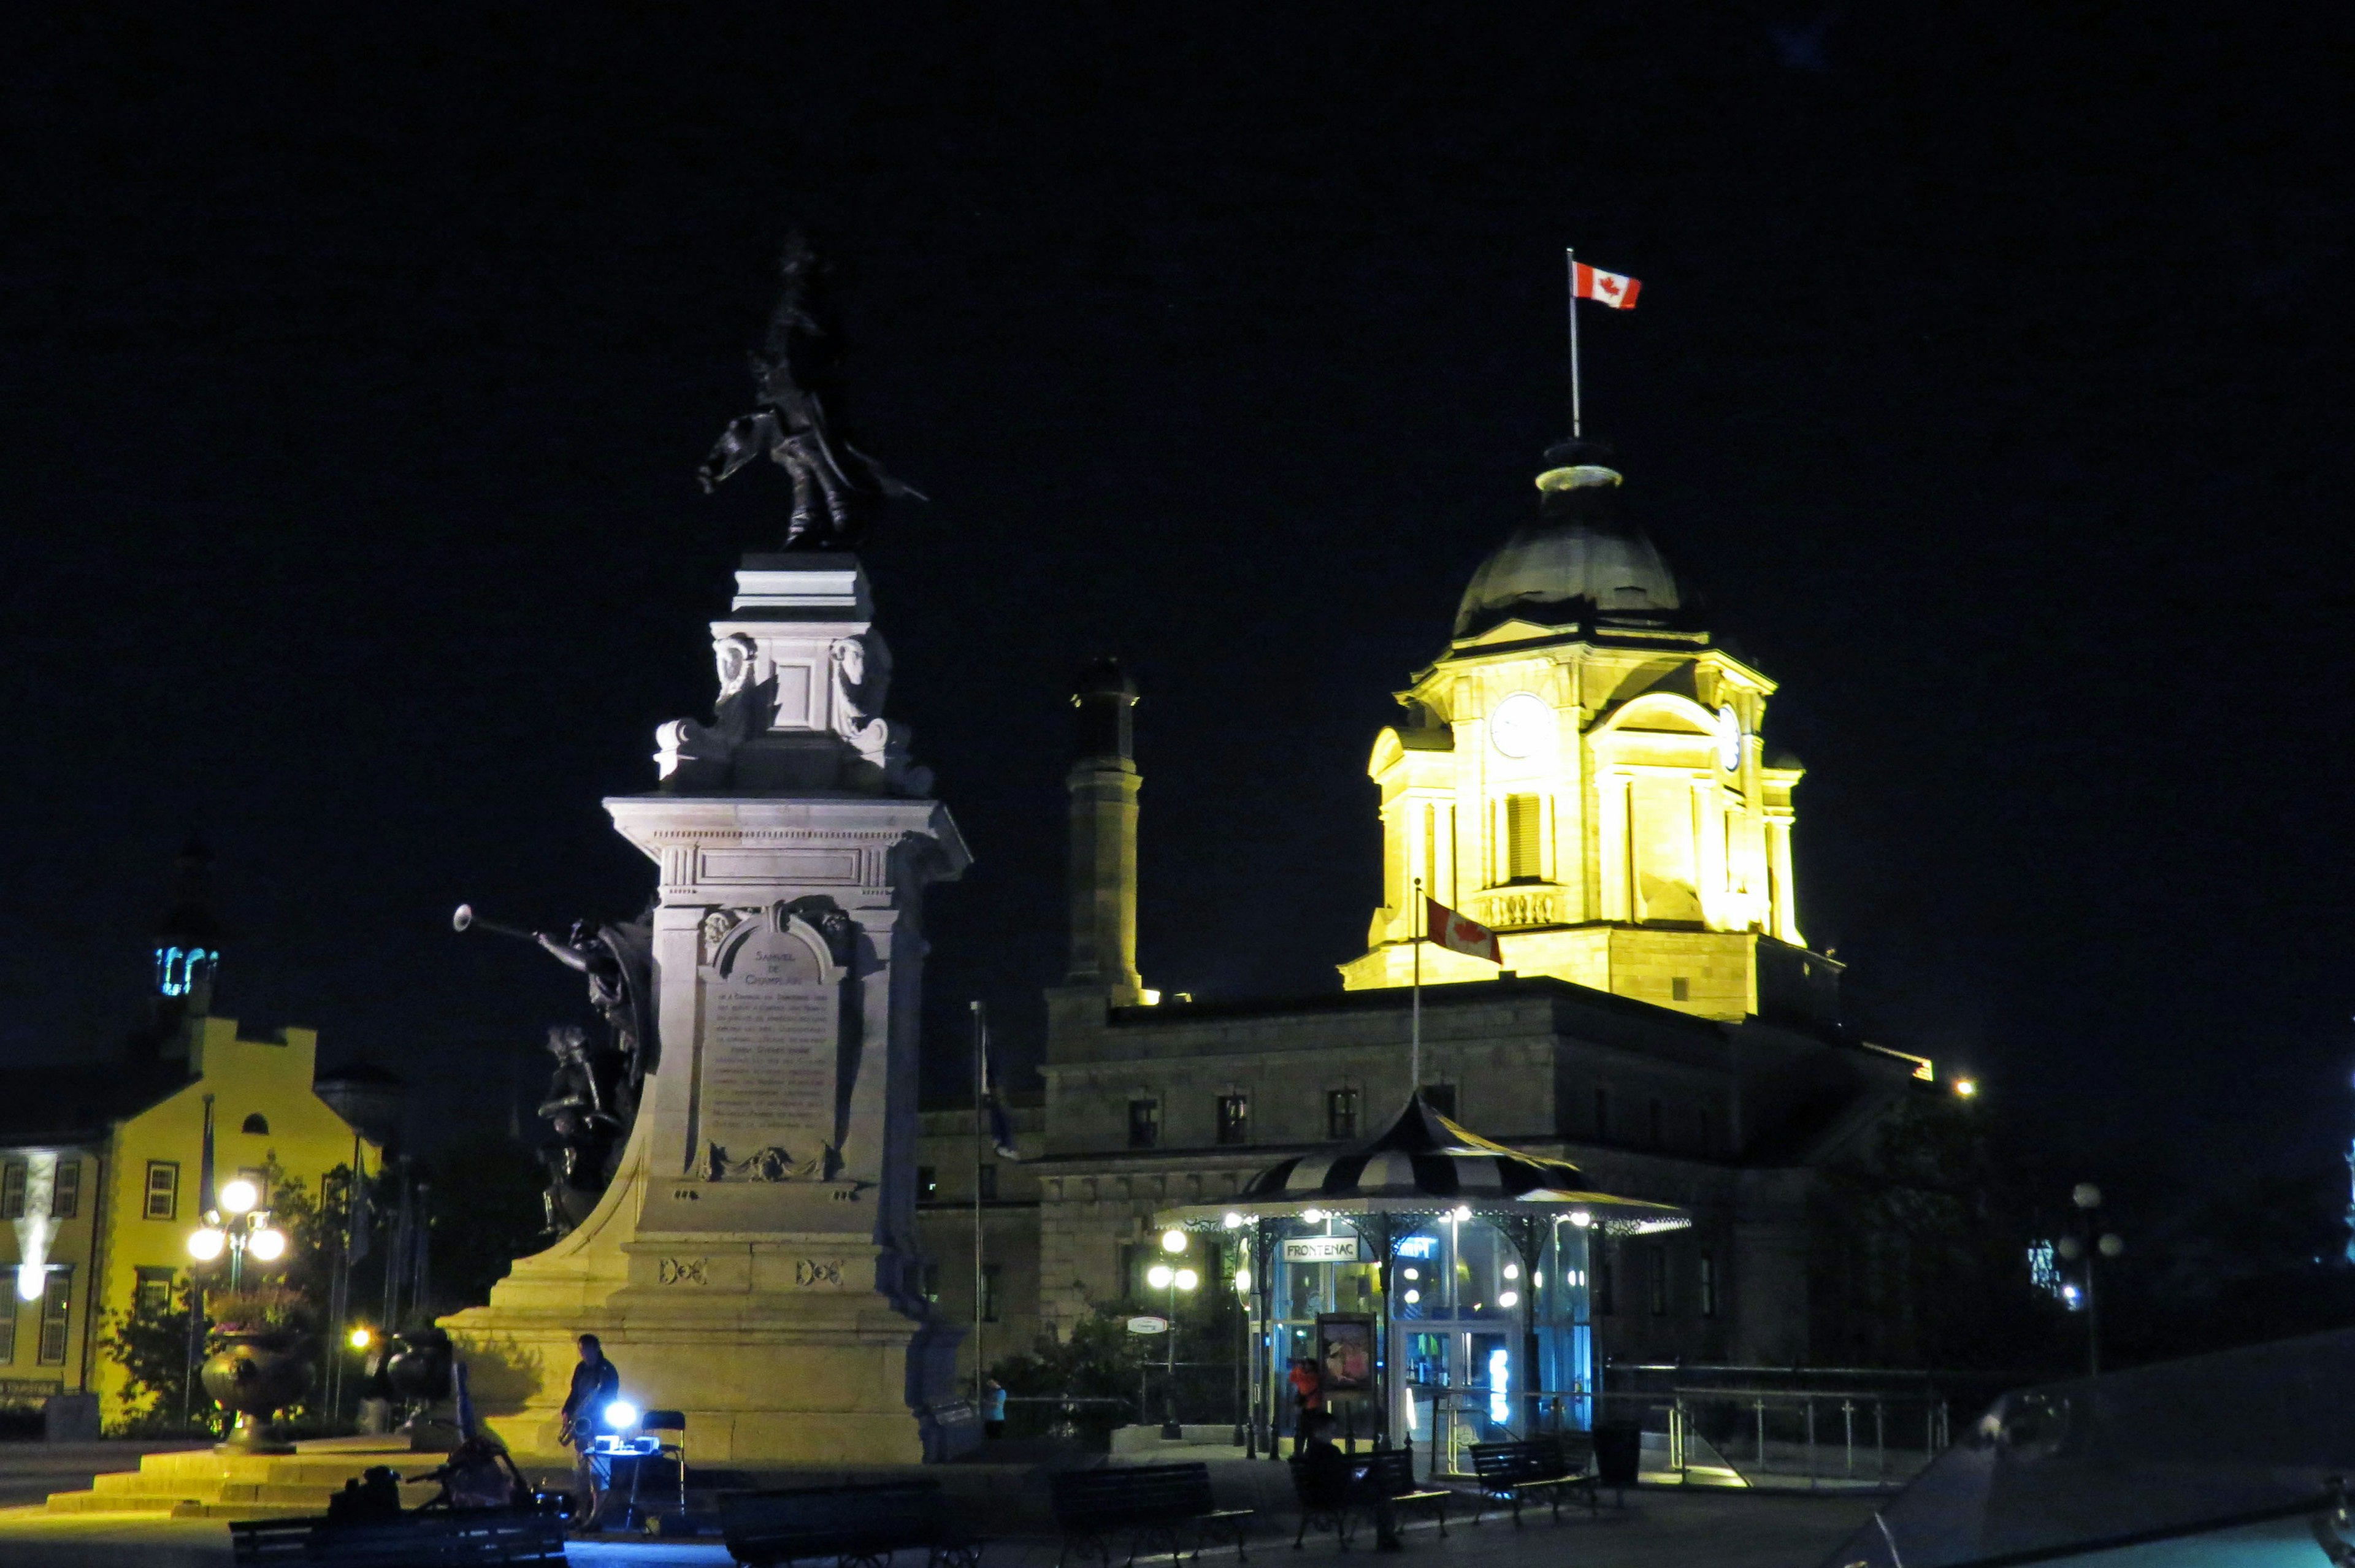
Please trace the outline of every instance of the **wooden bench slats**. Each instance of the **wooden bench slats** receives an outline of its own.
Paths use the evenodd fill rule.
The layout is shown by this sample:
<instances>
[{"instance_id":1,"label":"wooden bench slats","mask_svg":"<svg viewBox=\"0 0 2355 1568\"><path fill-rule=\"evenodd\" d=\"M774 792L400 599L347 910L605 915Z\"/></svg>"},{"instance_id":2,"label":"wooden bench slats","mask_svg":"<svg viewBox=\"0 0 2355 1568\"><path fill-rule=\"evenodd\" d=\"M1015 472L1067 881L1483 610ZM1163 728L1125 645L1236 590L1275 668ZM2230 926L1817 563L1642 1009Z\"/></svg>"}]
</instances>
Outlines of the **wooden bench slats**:
<instances>
[{"instance_id":1,"label":"wooden bench slats","mask_svg":"<svg viewBox=\"0 0 2355 1568\"><path fill-rule=\"evenodd\" d=\"M1182 1550L1178 1532L1181 1527L1232 1537L1240 1558L1245 1557L1244 1529L1256 1509L1218 1508L1206 1465L1197 1463L1146 1466L1113 1466L1057 1475L1050 1480L1053 1511L1065 1538L1058 1566L1075 1547L1109 1563L1112 1535L1130 1531L1130 1564L1148 1539L1177 1555ZM1199 1538L1191 1550L1199 1554Z\"/></svg>"},{"instance_id":2,"label":"wooden bench slats","mask_svg":"<svg viewBox=\"0 0 2355 1568\"><path fill-rule=\"evenodd\" d=\"M241 1568L282 1563L329 1563L340 1568L439 1568L445 1564L563 1563L564 1535L561 1520L528 1509L411 1511L391 1520L346 1521L317 1518L231 1522L233 1559Z\"/></svg>"},{"instance_id":3,"label":"wooden bench slats","mask_svg":"<svg viewBox=\"0 0 2355 1568\"><path fill-rule=\"evenodd\" d=\"M1593 1442L1589 1433L1553 1434L1515 1442L1473 1445L1471 1450L1477 1487L1475 1523L1480 1522L1482 1508L1490 1499L1509 1504L1517 1527L1520 1522L1520 1505L1526 1497L1543 1496L1558 1522L1560 1496L1563 1490L1582 1489L1591 1511L1599 1509L1599 1479L1593 1470Z\"/></svg>"},{"instance_id":4,"label":"wooden bench slats","mask_svg":"<svg viewBox=\"0 0 2355 1568\"><path fill-rule=\"evenodd\" d=\"M981 1538L955 1526L937 1481L919 1481L784 1489L738 1494L721 1499L722 1534L734 1562L760 1568L813 1559L888 1558L901 1549L923 1549L931 1563L975 1568L985 1543Z\"/></svg>"}]
</instances>

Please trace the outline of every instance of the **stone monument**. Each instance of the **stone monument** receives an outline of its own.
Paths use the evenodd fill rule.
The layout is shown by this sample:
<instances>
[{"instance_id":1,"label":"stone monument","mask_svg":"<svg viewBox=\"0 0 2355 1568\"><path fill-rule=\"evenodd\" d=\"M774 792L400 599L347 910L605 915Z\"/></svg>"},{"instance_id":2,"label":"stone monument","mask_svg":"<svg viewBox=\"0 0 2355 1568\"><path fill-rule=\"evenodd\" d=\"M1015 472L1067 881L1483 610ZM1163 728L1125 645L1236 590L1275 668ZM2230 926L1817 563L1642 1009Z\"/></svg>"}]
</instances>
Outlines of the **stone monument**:
<instances>
[{"instance_id":1,"label":"stone monument","mask_svg":"<svg viewBox=\"0 0 2355 1568\"><path fill-rule=\"evenodd\" d=\"M581 1332L597 1333L636 1407L683 1410L694 1461L751 1467L802 1462L879 1464L944 1457L979 1439L979 1424L954 1384L957 1328L936 1319L922 1293L913 1211L923 890L961 874L970 857L926 772L909 763L907 731L881 714L891 665L856 556L805 547L843 542L862 484L834 492L809 477L876 473L871 462L829 456L833 434L814 398L792 399L785 328L773 325L770 357L755 360L766 405L793 405L776 423L799 503L786 552L744 557L729 616L711 624L719 688L711 721L675 720L657 731L657 791L605 802L617 829L657 867L652 932L654 1036L636 1114L612 1179L591 1211L550 1249L518 1261L486 1305L442 1320L470 1364L474 1396L487 1424L521 1456L559 1461L558 1420ZM788 302L815 272L805 251L787 250ZM780 305L779 318L798 332L811 313Z\"/></svg>"}]
</instances>

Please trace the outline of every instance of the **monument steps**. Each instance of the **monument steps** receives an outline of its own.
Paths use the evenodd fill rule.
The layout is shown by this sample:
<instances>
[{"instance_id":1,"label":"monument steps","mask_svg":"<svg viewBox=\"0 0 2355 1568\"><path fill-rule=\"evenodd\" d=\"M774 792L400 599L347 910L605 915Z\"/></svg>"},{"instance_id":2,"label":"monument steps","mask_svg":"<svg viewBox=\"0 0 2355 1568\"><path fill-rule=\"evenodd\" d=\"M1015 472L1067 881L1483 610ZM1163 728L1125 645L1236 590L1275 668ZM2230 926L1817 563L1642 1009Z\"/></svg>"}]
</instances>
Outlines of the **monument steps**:
<instances>
[{"instance_id":1,"label":"monument steps","mask_svg":"<svg viewBox=\"0 0 2355 1568\"><path fill-rule=\"evenodd\" d=\"M90 1489L50 1494L45 1510L53 1514L132 1513L181 1519L240 1520L312 1516L325 1512L329 1498L369 1467L387 1465L407 1477L421 1476L441 1464L441 1455L417 1452L403 1443L382 1439L375 1446L357 1446L346 1440L330 1440L333 1445L298 1445L294 1454L275 1456L229 1455L208 1449L147 1455L137 1470L98 1475ZM402 1488L404 1506L416 1507L435 1493L433 1487L410 1483Z\"/></svg>"}]
</instances>

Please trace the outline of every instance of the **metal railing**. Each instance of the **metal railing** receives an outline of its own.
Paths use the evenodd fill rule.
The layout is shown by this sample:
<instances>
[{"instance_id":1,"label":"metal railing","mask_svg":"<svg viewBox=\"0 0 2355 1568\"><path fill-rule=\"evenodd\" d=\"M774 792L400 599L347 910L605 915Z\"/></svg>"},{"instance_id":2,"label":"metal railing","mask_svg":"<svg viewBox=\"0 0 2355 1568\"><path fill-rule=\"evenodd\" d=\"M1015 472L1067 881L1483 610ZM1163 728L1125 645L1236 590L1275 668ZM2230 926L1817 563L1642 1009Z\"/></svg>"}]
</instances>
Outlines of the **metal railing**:
<instances>
[{"instance_id":1,"label":"metal railing","mask_svg":"<svg viewBox=\"0 0 2355 1568\"><path fill-rule=\"evenodd\" d=\"M1664 1401L1653 1393L1629 1396L1660 1409L1665 1427L1667 1468L1689 1480L1699 1472L1721 1471L1749 1485L1803 1482L1811 1489L1826 1484L1885 1486L1909 1479L1951 1442L1949 1408L1942 1396L1917 1391L1689 1388L1672 1391Z\"/></svg>"}]
</instances>

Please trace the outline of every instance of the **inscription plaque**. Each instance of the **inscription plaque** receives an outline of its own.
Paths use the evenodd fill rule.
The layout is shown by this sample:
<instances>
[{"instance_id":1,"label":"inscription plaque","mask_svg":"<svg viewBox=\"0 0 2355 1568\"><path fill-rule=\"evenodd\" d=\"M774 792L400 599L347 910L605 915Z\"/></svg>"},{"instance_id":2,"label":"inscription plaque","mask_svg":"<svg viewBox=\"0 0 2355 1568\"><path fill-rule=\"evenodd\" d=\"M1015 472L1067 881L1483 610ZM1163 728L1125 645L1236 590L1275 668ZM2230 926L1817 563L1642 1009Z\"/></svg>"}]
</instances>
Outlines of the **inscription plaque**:
<instances>
[{"instance_id":1,"label":"inscription plaque","mask_svg":"<svg viewBox=\"0 0 2355 1568\"><path fill-rule=\"evenodd\" d=\"M816 933L788 916L788 929L781 930L764 914L725 946L715 965L704 971L698 1103L699 1158L706 1179L773 1181L825 1178L835 1134L840 995L837 974Z\"/></svg>"}]
</instances>

